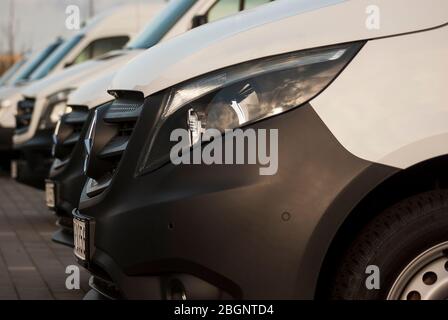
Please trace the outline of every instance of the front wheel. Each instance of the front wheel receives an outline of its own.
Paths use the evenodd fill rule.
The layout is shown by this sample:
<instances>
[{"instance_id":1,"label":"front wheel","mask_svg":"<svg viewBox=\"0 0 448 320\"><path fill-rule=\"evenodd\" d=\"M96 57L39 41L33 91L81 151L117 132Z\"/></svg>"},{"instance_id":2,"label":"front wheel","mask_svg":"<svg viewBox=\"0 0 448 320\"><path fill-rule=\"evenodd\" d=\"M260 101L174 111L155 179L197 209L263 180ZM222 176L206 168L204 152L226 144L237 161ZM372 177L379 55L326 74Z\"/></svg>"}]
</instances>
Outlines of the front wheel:
<instances>
[{"instance_id":1,"label":"front wheel","mask_svg":"<svg viewBox=\"0 0 448 320\"><path fill-rule=\"evenodd\" d=\"M448 190L441 191L432 191L417 195L402 201L380 213L362 230L345 254L336 272L331 293L332 299L361 299L365 300L378 299L405 300L448 300Z\"/></svg>"}]
</instances>

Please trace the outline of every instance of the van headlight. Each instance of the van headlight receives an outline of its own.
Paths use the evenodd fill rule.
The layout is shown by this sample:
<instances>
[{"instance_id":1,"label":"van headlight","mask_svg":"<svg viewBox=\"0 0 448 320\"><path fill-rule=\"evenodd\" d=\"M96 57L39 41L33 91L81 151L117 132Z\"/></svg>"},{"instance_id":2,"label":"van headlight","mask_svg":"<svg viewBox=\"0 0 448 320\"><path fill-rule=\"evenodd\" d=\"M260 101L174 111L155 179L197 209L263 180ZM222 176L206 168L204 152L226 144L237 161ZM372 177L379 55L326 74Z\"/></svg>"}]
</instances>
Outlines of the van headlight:
<instances>
[{"instance_id":1,"label":"van headlight","mask_svg":"<svg viewBox=\"0 0 448 320\"><path fill-rule=\"evenodd\" d=\"M168 91L160 118L155 129L151 133L150 139L145 149L139 168L140 173L152 170L169 161L170 148L177 142L170 142L170 135L173 130L183 128L190 132L190 147L195 145L199 140L200 135L207 129L216 129L222 133L226 130L238 128L263 119L274 116L306 103L323 91L338 75L351 60L361 48L364 42L358 42L347 44L339 45L284 54L247 62L210 73L175 86Z\"/></svg>"},{"instance_id":2,"label":"van headlight","mask_svg":"<svg viewBox=\"0 0 448 320\"><path fill-rule=\"evenodd\" d=\"M52 95L47 98L47 105L40 127L42 129L54 128L59 120L70 108L67 108L67 102L69 95L76 89L67 89L58 92Z\"/></svg>"},{"instance_id":3,"label":"van headlight","mask_svg":"<svg viewBox=\"0 0 448 320\"><path fill-rule=\"evenodd\" d=\"M7 108L11 106L12 104L11 100L7 99L5 100L0 100L0 108Z\"/></svg>"}]
</instances>

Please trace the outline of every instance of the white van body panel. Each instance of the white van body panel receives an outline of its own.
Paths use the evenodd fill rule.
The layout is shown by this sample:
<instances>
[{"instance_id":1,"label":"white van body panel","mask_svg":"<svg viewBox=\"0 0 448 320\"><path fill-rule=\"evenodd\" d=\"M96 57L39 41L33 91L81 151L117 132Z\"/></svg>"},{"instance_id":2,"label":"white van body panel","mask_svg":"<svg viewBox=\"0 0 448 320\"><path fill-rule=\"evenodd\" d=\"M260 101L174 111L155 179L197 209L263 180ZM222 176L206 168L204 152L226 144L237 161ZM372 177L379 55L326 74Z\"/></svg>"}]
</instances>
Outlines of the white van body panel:
<instances>
[{"instance_id":1,"label":"white van body panel","mask_svg":"<svg viewBox=\"0 0 448 320\"><path fill-rule=\"evenodd\" d=\"M381 10L381 26L379 30L366 29L367 9L372 3L368 0L349 1L337 0L321 0L317 1L301 0L284 0L273 2L209 24L198 28L175 38L170 41L158 44L134 60L118 73L114 80L112 88L142 91L146 96L181 82L218 69L263 57L327 45L394 35L436 27L448 22L448 2L444 0L431 0L427 1L413 0L377 0L376 4ZM268 44L265 39L270 39Z\"/></svg>"},{"instance_id":2,"label":"white van body panel","mask_svg":"<svg viewBox=\"0 0 448 320\"><path fill-rule=\"evenodd\" d=\"M398 37L369 41L357 56L331 86L310 103L334 135L345 148L353 154L364 159L400 168L406 168L422 161L448 153L448 91L446 87L448 83L448 26L437 29Z\"/></svg>"}]
</instances>

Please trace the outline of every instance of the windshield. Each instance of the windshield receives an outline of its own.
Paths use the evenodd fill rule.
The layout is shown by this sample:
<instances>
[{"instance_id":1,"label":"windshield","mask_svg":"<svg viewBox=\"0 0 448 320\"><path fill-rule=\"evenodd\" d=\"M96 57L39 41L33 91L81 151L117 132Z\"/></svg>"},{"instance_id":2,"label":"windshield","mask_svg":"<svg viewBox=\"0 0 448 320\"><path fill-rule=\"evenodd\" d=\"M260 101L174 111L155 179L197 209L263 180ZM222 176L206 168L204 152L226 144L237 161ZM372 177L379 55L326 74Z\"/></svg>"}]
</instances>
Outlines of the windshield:
<instances>
[{"instance_id":1,"label":"windshield","mask_svg":"<svg viewBox=\"0 0 448 320\"><path fill-rule=\"evenodd\" d=\"M39 66L35 72L31 74L30 80L37 80L42 78L48 75L59 63L80 41L83 37L82 33L74 36L68 40L50 55L41 66Z\"/></svg>"},{"instance_id":2,"label":"windshield","mask_svg":"<svg viewBox=\"0 0 448 320\"><path fill-rule=\"evenodd\" d=\"M25 57L24 59L23 57L22 59L18 61L13 65L4 73L0 79L0 86L7 84L9 81L14 75L22 66L26 61Z\"/></svg>"},{"instance_id":3,"label":"windshield","mask_svg":"<svg viewBox=\"0 0 448 320\"><path fill-rule=\"evenodd\" d=\"M147 49L158 43L163 37L177 22L198 0L171 0L168 4L144 29L135 39L130 42L127 48L132 49Z\"/></svg>"},{"instance_id":4,"label":"windshield","mask_svg":"<svg viewBox=\"0 0 448 320\"><path fill-rule=\"evenodd\" d=\"M34 57L27 62L13 78L12 84L16 85L23 81L28 80L32 73L55 51L63 42L62 40L58 40L51 44L41 51Z\"/></svg>"}]
</instances>

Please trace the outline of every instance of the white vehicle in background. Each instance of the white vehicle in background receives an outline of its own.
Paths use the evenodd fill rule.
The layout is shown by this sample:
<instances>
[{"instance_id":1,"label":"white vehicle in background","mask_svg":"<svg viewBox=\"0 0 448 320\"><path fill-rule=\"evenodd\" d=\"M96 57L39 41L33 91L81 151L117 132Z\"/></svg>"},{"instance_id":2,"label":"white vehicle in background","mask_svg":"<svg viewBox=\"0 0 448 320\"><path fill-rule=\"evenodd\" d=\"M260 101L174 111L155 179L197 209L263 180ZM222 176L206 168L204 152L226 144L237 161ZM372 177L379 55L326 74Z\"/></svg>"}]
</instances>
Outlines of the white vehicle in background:
<instances>
[{"instance_id":1,"label":"white vehicle in background","mask_svg":"<svg viewBox=\"0 0 448 320\"><path fill-rule=\"evenodd\" d=\"M116 51L71 68L56 74L30 86L22 92L24 99L18 103L18 110L16 131L13 138L14 148L19 151L20 157L13 162L13 172L18 181L42 188L52 162L51 151L52 141L51 137L56 123L64 112L69 94L85 82L118 69L130 60L145 50L160 42L174 37L200 25L217 20L221 18L255 6L263 3L267 3L272 0L246 0L238 1L216 0L172 0L167 4L166 8L151 21L137 37L130 42L124 50Z\"/></svg>"},{"instance_id":2,"label":"white vehicle in background","mask_svg":"<svg viewBox=\"0 0 448 320\"><path fill-rule=\"evenodd\" d=\"M64 44L64 40L58 36L58 38L46 46L42 49L31 55L23 65L2 85L9 86L17 86L25 84L29 81L34 72L50 58L53 53L60 47Z\"/></svg>"},{"instance_id":3,"label":"white vehicle in background","mask_svg":"<svg viewBox=\"0 0 448 320\"><path fill-rule=\"evenodd\" d=\"M19 96L18 93L20 89L29 79L31 75L64 41L59 37L57 40L49 44L42 50L28 57L24 58L13 66L8 71L2 78L2 83L0 87L0 151L10 151L12 142L12 137L15 126L15 103ZM1 156L5 156L4 152Z\"/></svg>"},{"instance_id":4,"label":"white vehicle in background","mask_svg":"<svg viewBox=\"0 0 448 320\"><path fill-rule=\"evenodd\" d=\"M28 61L29 57L28 55L25 55L22 57L11 66L1 75L0 80L0 87L6 85L9 81L21 68Z\"/></svg>"},{"instance_id":5,"label":"white vehicle in background","mask_svg":"<svg viewBox=\"0 0 448 320\"><path fill-rule=\"evenodd\" d=\"M0 117L0 128L7 128L9 133L15 126L15 121L16 107L18 102L22 97L21 92L29 85L52 74L56 74L68 67L73 66L100 56L110 51L121 49L133 37L138 33L147 22L149 18L157 12L164 4L162 0L148 4L136 3L130 5L118 6L103 12L87 22L83 28L70 38L57 47L50 56L46 57L45 61L39 64L38 68L33 67L32 74L27 73L26 77L16 78L13 76L10 80L11 85L0 89L0 102L2 107ZM7 141L11 141L11 134L2 136ZM24 65L17 74L25 67Z\"/></svg>"},{"instance_id":6,"label":"white vehicle in background","mask_svg":"<svg viewBox=\"0 0 448 320\"><path fill-rule=\"evenodd\" d=\"M73 228L71 212L77 207L81 190L85 183L86 179L83 173L85 150L83 138L87 129L84 124L89 121L97 108L111 101L114 98L106 92L116 72L112 71L85 83L78 89L71 94L67 102L67 111L61 118L56 127L53 137L53 143L52 152L54 159L48 178L45 183L46 189L46 203L50 210L54 212L57 218L57 224L60 228L57 232L53 234L52 240L65 245L73 247Z\"/></svg>"}]
</instances>

